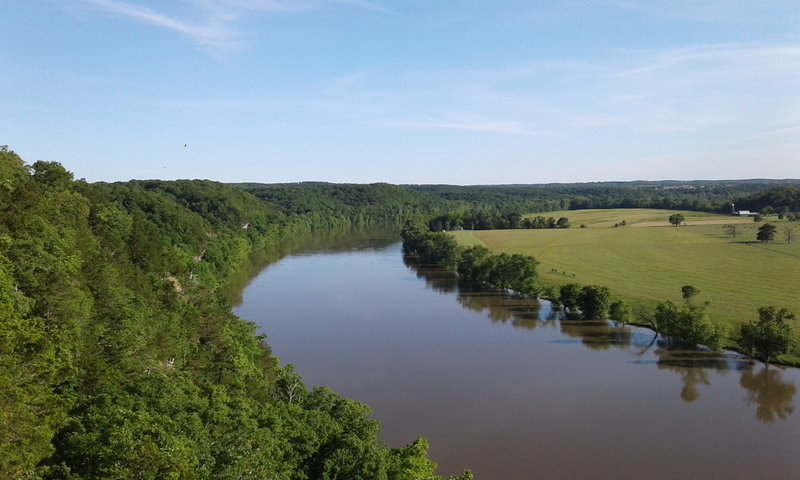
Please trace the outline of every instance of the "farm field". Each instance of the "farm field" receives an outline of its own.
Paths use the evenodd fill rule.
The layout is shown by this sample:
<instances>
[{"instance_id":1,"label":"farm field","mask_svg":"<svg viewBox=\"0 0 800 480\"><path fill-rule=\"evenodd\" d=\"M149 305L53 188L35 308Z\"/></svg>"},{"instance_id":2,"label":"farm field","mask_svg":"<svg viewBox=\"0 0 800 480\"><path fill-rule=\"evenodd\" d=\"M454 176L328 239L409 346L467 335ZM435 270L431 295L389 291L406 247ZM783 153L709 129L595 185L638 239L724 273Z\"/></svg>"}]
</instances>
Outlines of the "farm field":
<instances>
[{"instance_id":1,"label":"farm field","mask_svg":"<svg viewBox=\"0 0 800 480\"><path fill-rule=\"evenodd\" d=\"M639 209L552 211L537 215L569 218L572 228L565 229L465 231L453 232L460 245L484 245L495 252L518 253L534 256L539 262L539 275L546 284L559 285L567 283L606 285L615 296L637 307L654 307L658 301L681 300L680 286L690 284L702 291L696 301L710 302L710 313L714 319L735 325L757 318L757 307L769 304L787 308L800 316L800 226L768 216L767 222L777 225L778 229L774 242L763 244L755 240L759 225L753 219L697 212ZM667 219L672 213L683 213L687 224L677 227L671 226ZM736 238L723 230L723 225L736 223ZM792 228L795 238L790 245L785 242L785 231ZM797 321L794 328L800 332Z\"/></svg>"}]
</instances>

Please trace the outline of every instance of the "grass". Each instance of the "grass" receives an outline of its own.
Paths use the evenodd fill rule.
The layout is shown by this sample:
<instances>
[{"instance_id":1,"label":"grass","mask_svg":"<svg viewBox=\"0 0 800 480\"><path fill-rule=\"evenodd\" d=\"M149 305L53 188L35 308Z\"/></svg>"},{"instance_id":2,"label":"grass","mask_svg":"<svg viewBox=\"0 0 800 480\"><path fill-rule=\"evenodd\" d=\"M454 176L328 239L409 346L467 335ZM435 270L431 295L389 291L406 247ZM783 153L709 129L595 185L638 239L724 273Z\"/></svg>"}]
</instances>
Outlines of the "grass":
<instances>
[{"instance_id":1,"label":"grass","mask_svg":"<svg viewBox=\"0 0 800 480\"><path fill-rule=\"evenodd\" d=\"M800 314L800 226L768 216L767 221L779 226L775 241L765 245L756 241L757 224L752 219L696 212L642 209L614 209L553 212L539 215L570 218L570 229L465 231L453 233L459 243L465 245L484 245L495 252L531 254L541 263L538 270L543 281L553 285L569 283L605 285L619 298L637 307L653 308L659 301L681 299L680 286L690 284L702 291L696 301L710 302L711 317L732 326L732 333L742 323L756 319L758 306L773 304ZM673 213L683 213L687 224L673 228L666 219ZM736 239L723 231L723 224L737 224ZM790 244L784 243L784 231L794 228L796 239ZM794 328L800 333L800 326L797 321ZM624 220L627 225L616 227Z\"/></svg>"}]
</instances>

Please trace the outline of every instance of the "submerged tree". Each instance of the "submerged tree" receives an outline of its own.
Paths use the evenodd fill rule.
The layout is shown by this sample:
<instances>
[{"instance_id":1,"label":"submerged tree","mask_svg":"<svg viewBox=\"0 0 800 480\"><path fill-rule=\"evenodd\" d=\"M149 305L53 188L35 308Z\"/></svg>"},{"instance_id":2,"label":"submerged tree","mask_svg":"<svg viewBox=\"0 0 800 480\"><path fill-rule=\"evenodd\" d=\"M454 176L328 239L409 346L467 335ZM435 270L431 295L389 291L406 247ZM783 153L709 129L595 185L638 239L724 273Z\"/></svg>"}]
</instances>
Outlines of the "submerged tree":
<instances>
[{"instance_id":1,"label":"submerged tree","mask_svg":"<svg viewBox=\"0 0 800 480\"><path fill-rule=\"evenodd\" d=\"M789 351L797 344L790 321L795 320L795 314L784 308L779 309L775 306L769 305L758 308L759 320L741 326L740 333L740 345L747 354L764 362L768 362Z\"/></svg>"},{"instance_id":2,"label":"submerged tree","mask_svg":"<svg viewBox=\"0 0 800 480\"><path fill-rule=\"evenodd\" d=\"M579 307L585 319L606 319L609 315L609 309L611 301L611 293L607 287L594 285L583 286L579 299Z\"/></svg>"},{"instance_id":3,"label":"submerged tree","mask_svg":"<svg viewBox=\"0 0 800 480\"><path fill-rule=\"evenodd\" d=\"M581 285L574 283L571 283L560 286L558 301L564 307L570 310L574 310L578 307L581 291Z\"/></svg>"},{"instance_id":4,"label":"submerged tree","mask_svg":"<svg viewBox=\"0 0 800 480\"><path fill-rule=\"evenodd\" d=\"M706 304L698 305L692 302L692 297L700 292L689 284L682 288L684 304L677 304L670 301L662 302L658 304L653 318L659 332L670 337L675 341L692 345L705 345L715 349L720 347L724 331L719 325L711 321Z\"/></svg>"}]
</instances>

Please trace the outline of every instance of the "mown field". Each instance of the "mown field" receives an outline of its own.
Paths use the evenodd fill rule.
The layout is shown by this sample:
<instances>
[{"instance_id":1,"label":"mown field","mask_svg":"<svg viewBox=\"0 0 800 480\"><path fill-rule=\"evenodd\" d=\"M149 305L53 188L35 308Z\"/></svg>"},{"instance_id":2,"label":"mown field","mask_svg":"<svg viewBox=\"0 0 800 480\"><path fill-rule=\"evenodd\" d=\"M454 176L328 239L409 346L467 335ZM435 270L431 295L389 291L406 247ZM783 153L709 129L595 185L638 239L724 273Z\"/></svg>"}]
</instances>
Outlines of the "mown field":
<instances>
[{"instance_id":1,"label":"mown field","mask_svg":"<svg viewBox=\"0 0 800 480\"><path fill-rule=\"evenodd\" d=\"M635 307L654 307L658 301L681 299L680 287L688 283L702 291L696 300L709 303L712 318L735 325L757 318L757 307L768 304L786 307L800 316L800 225L769 217L765 220L779 227L774 242L765 245L756 241L757 228L763 223L756 223L751 219L695 212L640 209L551 211L542 216L568 217L572 227L567 229L468 231L453 232L461 245L481 244L496 252L531 254L541 263L538 270L543 282L556 285L571 283L606 285L618 298L628 301ZM686 225L674 227L667 222L672 213L682 213L686 219ZM736 238L725 232L722 225L737 223ZM795 239L788 245L785 240L786 229L793 229ZM794 326L800 333L800 320ZM626 225L615 227L625 221Z\"/></svg>"}]
</instances>

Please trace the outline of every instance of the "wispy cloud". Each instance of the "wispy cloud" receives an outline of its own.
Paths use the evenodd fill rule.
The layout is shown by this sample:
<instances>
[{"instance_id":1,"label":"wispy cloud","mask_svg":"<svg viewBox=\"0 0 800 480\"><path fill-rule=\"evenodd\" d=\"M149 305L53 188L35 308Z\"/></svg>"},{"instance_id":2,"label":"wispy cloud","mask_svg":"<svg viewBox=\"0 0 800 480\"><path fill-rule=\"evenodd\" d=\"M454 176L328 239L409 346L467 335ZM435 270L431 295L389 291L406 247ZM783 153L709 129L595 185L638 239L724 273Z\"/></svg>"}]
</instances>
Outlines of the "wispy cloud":
<instances>
[{"instance_id":1,"label":"wispy cloud","mask_svg":"<svg viewBox=\"0 0 800 480\"><path fill-rule=\"evenodd\" d=\"M138 22L172 31L185 36L203 50L215 57L220 57L243 46L243 33L239 27L241 19L255 12L270 14L305 12L330 6L341 6L385 12L389 11L376 3L363 0L187 0L181 4L182 8L180 14L168 14L138 3L115 0L73 0L79 4ZM185 18L197 19L191 21Z\"/></svg>"},{"instance_id":2,"label":"wispy cloud","mask_svg":"<svg viewBox=\"0 0 800 480\"><path fill-rule=\"evenodd\" d=\"M239 44L236 33L231 24L235 17L232 14L208 10L204 11L201 22L195 23L161 13L147 7L115 0L78 0L82 3L95 8L124 18L173 31L187 37L201 48L213 54L219 54L224 51L236 48Z\"/></svg>"},{"instance_id":3,"label":"wispy cloud","mask_svg":"<svg viewBox=\"0 0 800 480\"><path fill-rule=\"evenodd\" d=\"M543 133L563 139L612 131L623 132L629 137L671 139L688 144L732 141L760 131L778 131L797 124L800 99L800 47L760 44L716 44L654 50L611 51L590 60L560 60L536 59L508 64L495 69L459 69L405 72L386 72L372 69L367 76L356 73L332 79L321 87L321 100L312 105L321 114L335 117L339 121L407 130L482 132L510 135L539 135Z\"/></svg>"},{"instance_id":4,"label":"wispy cloud","mask_svg":"<svg viewBox=\"0 0 800 480\"><path fill-rule=\"evenodd\" d=\"M800 140L800 126L776 129L760 133L742 138L742 140L749 141L756 140L773 139L783 137L788 137L796 142Z\"/></svg>"}]
</instances>

